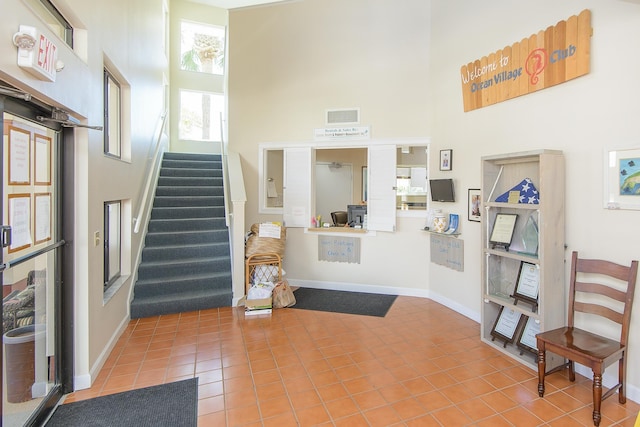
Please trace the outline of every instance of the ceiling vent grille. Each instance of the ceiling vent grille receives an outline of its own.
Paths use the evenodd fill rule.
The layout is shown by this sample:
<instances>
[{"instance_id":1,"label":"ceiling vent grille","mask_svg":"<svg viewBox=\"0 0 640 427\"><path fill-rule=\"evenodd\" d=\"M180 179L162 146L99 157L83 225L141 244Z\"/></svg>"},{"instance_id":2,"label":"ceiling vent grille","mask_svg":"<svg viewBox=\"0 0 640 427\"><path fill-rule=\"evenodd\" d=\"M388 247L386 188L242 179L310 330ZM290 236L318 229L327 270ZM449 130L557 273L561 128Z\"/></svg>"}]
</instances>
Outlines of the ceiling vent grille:
<instances>
[{"instance_id":1,"label":"ceiling vent grille","mask_svg":"<svg viewBox=\"0 0 640 427\"><path fill-rule=\"evenodd\" d=\"M359 108L352 108L350 109L334 109L326 111L326 125L331 125L359 124Z\"/></svg>"}]
</instances>

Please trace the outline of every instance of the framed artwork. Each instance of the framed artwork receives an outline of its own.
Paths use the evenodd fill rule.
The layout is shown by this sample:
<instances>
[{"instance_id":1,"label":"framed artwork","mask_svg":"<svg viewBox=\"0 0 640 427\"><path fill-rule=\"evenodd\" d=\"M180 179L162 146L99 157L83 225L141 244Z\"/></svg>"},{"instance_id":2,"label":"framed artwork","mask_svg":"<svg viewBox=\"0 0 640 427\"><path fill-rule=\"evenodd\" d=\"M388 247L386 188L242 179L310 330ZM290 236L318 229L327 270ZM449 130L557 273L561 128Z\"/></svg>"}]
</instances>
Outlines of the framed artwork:
<instances>
[{"instance_id":1,"label":"framed artwork","mask_svg":"<svg viewBox=\"0 0 640 427\"><path fill-rule=\"evenodd\" d=\"M621 209L640 210L640 148L632 148L628 149L606 150L604 156L604 208L609 209Z\"/></svg>"},{"instance_id":2,"label":"framed artwork","mask_svg":"<svg viewBox=\"0 0 640 427\"><path fill-rule=\"evenodd\" d=\"M533 317L524 316L526 319L524 323L524 326L521 330L518 338L516 344L521 350L520 354L522 355L525 351L529 352L537 356L537 341L535 336L540 332L540 327L539 322L532 318Z\"/></svg>"},{"instance_id":3,"label":"framed artwork","mask_svg":"<svg viewBox=\"0 0 640 427\"><path fill-rule=\"evenodd\" d=\"M481 222L481 209L480 211L481 203L481 189L468 189L468 220L470 221Z\"/></svg>"},{"instance_id":4,"label":"framed artwork","mask_svg":"<svg viewBox=\"0 0 640 427\"><path fill-rule=\"evenodd\" d=\"M521 328L524 317L521 312L502 306L491 331L492 340L494 339L498 339L504 342L504 348L508 343L512 343L515 341L517 333Z\"/></svg>"},{"instance_id":5,"label":"framed artwork","mask_svg":"<svg viewBox=\"0 0 640 427\"><path fill-rule=\"evenodd\" d=\"M444 171L451 171L452 169L452 149L448 149L444 150L440 150L440 165L439 170Z\"/></svg>"}]
</instances>

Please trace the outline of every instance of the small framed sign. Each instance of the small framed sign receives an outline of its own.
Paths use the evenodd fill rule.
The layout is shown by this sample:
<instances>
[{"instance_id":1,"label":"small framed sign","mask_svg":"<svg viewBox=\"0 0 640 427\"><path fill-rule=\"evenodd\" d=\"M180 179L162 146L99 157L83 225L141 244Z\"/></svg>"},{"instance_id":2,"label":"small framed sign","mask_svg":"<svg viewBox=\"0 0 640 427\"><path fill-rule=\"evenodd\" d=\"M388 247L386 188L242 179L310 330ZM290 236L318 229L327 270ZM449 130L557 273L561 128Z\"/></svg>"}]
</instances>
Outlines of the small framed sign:
<instances>
[{"instance_id":1,"label":"small framed sign","mask_svg":"<svg viewBox=\"0 0 640 427\"><path fill-rule=\"evenodd\" d=\"M521 330L516 345L521 349L520 356L526 351L531 353L537 356L537 343L536 336L540 331L540 326L539 322L532 318L527 316L524 316L526 319L524 326Z\"/></svg>"},{"instance_id":2,"label":"small framed sign","mask_svg":"<svg viewBox=\"0 0 640 427\"><path fill-rule=\"evenodd\" d=\"M498 339L504 342L504 348L509 343L513 343L516 338L516 334L521 327L521 324L524 319L521 312L502 306L491 331L492 340Z\"/></svg>"},{"instance_id":3,"label":"small framed sign","mask_svg":"<svg viewBox=\"0 0 640 427\"><path fill-rule=\"evenodd\" d=\"M496 216L490 238L490 243L495 246L503 246L507 250L508 250L512 240L515 227L518 216L517 214L498 213Z\"/></svg>"},{"instance_id":4,"label":"small framed sign","mask_svg":"<svg viewBox=\"0 0 640 427\"><path fill-rule=\"evenodd\" d=\"M535 311L537 310L540 281L540 270L538 265L529 262L521 261L521 263L517 281L514 293L512 296L515 300L516 305L519 300L525 301L533 305Z\"/></svg>"}]
</instances>

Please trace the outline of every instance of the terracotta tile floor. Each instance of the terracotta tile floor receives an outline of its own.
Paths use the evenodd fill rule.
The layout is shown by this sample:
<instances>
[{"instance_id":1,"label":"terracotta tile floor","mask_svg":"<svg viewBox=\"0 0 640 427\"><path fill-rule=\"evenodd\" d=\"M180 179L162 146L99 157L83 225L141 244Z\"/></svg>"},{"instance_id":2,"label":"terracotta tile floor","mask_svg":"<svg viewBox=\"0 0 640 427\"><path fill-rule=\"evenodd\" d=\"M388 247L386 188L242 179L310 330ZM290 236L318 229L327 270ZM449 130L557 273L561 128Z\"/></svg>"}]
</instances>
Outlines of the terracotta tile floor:
<instances>
[{"instance_id":1,"label":"terracotta tile floor","mask_svg":"<svg viewBox=\"0 0 640 427\"><path fill-rule=\"evenodd\" d=\"M275 310L270 318L245 317L241 308L225 308L132 320L91 388L68 395L68 402L194 377L199 377L198 426L447 426L591 426L591 381L581 376L572 385L562 373L547 378L547 392L544 399L537 398L537 373L479 341L479 324L431 300L399 296L385 318L318 312L288 308ZM622 406L615 395L603 403L601 426L633 426L640 405L630 400Z\"/></svg>"}]
</instances>

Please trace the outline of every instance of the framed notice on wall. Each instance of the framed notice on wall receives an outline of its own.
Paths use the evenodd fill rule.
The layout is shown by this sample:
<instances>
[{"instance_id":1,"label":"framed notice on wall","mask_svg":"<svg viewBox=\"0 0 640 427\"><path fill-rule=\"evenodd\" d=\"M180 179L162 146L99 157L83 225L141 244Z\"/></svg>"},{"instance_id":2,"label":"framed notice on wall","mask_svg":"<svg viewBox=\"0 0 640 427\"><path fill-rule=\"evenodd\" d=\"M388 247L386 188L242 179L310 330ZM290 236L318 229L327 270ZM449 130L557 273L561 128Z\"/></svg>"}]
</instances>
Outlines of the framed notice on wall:
<instances>
[{"instance_id":1,"label":"framed notice on wall","mask_svg":"<svg viewBox=\"0 0 640 427\"><path fill-rule=\"evenodd\" d=\"M30 174L30 132L13 126L9 126L8 137L8 157L9 185L31 185Z\"/></svg>"}]
</instances>

